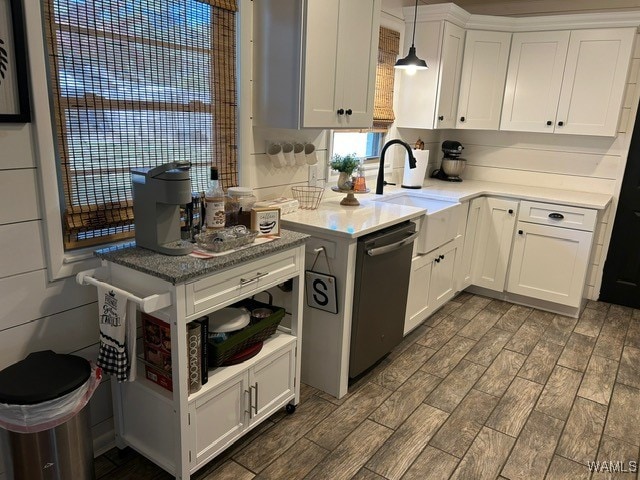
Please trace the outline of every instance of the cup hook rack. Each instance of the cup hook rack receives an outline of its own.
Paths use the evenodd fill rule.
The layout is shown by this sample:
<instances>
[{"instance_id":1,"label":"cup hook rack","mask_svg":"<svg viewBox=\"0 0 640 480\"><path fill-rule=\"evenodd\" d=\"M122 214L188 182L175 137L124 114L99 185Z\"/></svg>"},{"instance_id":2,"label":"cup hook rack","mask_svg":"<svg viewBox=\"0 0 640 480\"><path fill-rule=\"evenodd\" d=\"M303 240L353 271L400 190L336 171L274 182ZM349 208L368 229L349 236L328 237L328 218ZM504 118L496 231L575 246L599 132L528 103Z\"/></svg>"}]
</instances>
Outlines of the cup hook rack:
<instances>
[{"instance_id":1,"label":"cup hook rack","mask_svg":"<svg viewBox=\"0 0 640 480\"><path fill-rule=\"evenodd\" d=\"M140 297L112 285L96 278L95 276L100 274L102 268L97 268L79 272L76 276L76 282L81 285L91 285L111 290L127 298L127 300L137 304L142 312L149 313L167 307L171 305L171 292L166 292L159 294L153 294L146 297Z\"/></svg>"}]
</instances>

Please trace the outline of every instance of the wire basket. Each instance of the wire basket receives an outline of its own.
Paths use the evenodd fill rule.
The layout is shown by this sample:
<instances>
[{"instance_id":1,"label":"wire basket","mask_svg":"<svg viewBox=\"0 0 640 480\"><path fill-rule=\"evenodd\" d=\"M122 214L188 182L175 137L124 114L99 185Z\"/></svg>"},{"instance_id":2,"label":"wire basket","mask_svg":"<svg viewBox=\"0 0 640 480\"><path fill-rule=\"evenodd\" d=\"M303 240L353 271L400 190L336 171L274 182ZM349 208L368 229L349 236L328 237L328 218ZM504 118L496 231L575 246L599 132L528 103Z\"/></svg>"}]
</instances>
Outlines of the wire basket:
<instances>
[{"instance_id":1,"label":"wire basket","mask_svg":"<svg viewBox=\"0 0 640 480\"><path fill-rule=\"evenodd\" d=\"M299 208L304 209L317 209L324 192L324 188L313 186L294 186L292 189L292 195L299 203Z\"/></svg>"}]
</instances>

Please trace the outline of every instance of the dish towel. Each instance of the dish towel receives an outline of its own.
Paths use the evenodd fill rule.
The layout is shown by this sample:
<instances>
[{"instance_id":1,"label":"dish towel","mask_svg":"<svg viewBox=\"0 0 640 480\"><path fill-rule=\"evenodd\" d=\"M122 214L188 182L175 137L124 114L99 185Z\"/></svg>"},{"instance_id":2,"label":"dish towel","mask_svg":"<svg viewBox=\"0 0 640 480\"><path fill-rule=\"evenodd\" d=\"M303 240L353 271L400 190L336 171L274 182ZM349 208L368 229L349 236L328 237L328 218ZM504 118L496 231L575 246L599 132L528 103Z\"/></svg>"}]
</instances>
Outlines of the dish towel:
<instances>
[{"instance_id":1,"label":"dish towel","mask_svg":"<svg viewBox=\"0 0 640 480\"><path fill-rule=\"evenodd\" d=\"M98 304L99 310L100 344L97 362L104 372L115 376L119 382L135 380L135 362L131 362L134 358L136 333L136 304L127 301L126 294L113 288L98 286Z\"/></svg>"}]
</instances>

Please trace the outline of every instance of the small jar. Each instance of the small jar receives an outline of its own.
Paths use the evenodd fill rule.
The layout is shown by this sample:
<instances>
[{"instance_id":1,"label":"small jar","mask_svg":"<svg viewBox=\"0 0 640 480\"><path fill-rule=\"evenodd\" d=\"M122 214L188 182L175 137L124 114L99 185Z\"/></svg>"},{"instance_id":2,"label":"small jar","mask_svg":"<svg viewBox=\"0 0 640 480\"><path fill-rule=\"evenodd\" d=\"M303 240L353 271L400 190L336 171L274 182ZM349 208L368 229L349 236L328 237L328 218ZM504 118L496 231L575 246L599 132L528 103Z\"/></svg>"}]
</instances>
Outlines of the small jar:
<instances>
[{"instance_id":1,"label":"small jar","mask_svg":"<svg viewBox=\"0 0 640 480\"><path fill-rule=\"evenodd\" d=\"M257 199L256 198L253 193L253 189L249 187L230 187L227 192L230 197L238 204L238 212L237 216L239 225L244 225L249 229L251 225L251 218L250 213Z\"/></svg>"},{"instance_id":2,"label":"small jar","mask_svg":"<svg viewBox=\"0 0 640 480\"><path fill-rule=\"evenodd\" d=\"M232 197L238 202L240 208L244 211L250 211L257 200L253 193L253 189L249 187L230 187L227 192Z\"/></svg>"}]
</instances>

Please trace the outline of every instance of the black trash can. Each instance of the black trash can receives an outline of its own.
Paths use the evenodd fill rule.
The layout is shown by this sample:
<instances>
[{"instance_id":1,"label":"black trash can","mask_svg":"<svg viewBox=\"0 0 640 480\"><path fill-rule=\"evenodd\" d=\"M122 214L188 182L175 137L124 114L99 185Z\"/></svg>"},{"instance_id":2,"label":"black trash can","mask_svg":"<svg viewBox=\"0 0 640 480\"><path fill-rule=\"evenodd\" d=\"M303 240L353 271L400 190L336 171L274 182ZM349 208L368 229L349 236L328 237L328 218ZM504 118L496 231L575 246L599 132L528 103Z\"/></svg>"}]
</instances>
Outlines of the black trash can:
<instances>
[{"instance_id":1,"label":"black trash can","mask_svg":"<svg viewBox=\"0 0 640 480\"><path fill-rule=\"evenodd\" d=\"M70 479L77 480L94 479L92 435L90 430L88 401L93 391L87 387L92 371L90 363L81 357L56 353L52 351L42 351L31 354L21 361L0 372L0 420L2 424L2 449L8 478L18 480L57 480Z\"/></svg>"}]
</instances>

